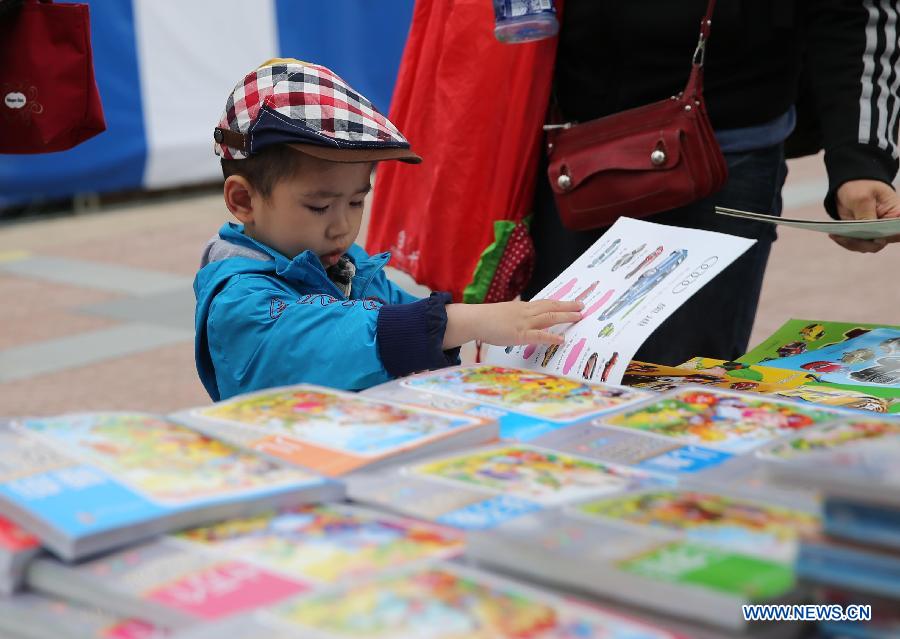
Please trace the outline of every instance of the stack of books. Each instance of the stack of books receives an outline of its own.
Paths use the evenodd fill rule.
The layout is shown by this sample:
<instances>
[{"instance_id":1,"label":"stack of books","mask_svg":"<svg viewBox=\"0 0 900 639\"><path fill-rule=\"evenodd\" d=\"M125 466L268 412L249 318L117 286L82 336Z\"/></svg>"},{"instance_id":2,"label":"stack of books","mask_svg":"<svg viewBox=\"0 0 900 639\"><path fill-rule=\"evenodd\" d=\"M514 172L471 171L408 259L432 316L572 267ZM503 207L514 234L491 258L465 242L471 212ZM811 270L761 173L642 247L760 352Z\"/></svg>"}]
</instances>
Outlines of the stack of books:
<instances>
[{"instance_id":1,"label":"stack of books","mask_svg":"<svg viewBox=\"0 0 900 639\"><path fill-rule=\"evenodd\" d=\"M817 433L814 445L799 445L795 442L768 452L764 457L769 474L775 482L814 489L823 495L823 519L821 532L804 537L798 553L796 571L800 578L819 587L822 604L851 603L871 606L871 621L829 620L820 624L827 636L878 638L900 636L900 486L900 435L897 423L880 420L860 420Z\"/></svg>"},{"instance_id":2,"label":"stack of books","mask_svg":"<svg viewBox=\"0 0 900 639\"><path fill-rule=\"evenodd\" d=\"M468 554L488 566L547 584L708 625L736 634L750 630L742 614L742 605L750 604L804 602L804 593L797 588L792 569L799 535L816 530L818 523L814 503L779 503L770 493L754 499L700 487L643 490L570 504L554 512L537 513L513 520L490 530L472 531L468 535Z\"/></svg>"}]
</instances>

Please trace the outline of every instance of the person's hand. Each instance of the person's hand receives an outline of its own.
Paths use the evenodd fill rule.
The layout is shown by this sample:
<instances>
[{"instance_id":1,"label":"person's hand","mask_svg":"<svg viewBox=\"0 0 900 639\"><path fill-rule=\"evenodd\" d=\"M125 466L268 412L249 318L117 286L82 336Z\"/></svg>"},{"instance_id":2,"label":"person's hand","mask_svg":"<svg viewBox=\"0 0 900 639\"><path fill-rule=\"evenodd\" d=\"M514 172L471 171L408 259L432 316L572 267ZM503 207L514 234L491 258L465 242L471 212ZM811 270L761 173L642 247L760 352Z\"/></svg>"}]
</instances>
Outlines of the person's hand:
<instances>
[{"instance_id":1,"label":"person's hand","mask_svg":"<svg viewBox=\"0 0 900 639\"><path fill-rule=\"evenodd\" d=\"M473 340L479 340L497 346L532 344L563 344L563 336L545 330L553 326L580 321L583 302L576 301L536 300L528 302L517 301L487 304L452 304L447 306L448 321L443 343L444 349L452 348Z\"/></svg>"},{"instance_id":2,"label":"person's hand","mask_svg":"<svg viewBox=\"0 0 900 639\"><path fill-rule=\"evenodd\" d=\"M846 220L858 220L900 217L900 196L886 183L875 180L852 180L841 185L836 192L836 204L839 217ZM871 240L866 240L830 235L831 239L848 250L860 252L878 252L889 243L900 242L900 235Z\"/></svg>"}]
</instances>

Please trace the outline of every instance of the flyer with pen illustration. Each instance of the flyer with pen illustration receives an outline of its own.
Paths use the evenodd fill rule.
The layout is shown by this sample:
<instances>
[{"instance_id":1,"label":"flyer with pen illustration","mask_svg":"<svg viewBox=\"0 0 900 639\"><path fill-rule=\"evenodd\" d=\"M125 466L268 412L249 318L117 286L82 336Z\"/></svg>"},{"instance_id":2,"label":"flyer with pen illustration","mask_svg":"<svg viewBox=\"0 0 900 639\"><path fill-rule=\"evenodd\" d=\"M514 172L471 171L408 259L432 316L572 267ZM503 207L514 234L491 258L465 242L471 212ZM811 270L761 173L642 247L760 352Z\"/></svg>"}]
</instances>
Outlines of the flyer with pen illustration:
<instances>
[{"instance_id":1,"label":"flyer with pen illustration","mask_svg":"<svg viewBox=\"0 0 900 639\"><path fill-rule=\"evenodd\" d=\"M486 358L488 363L543 371L572 378L599 382L620 383L630 360L641 345L665 319L696 292L753 245L754 240L713 232L669 226L621 217L595 244L533 299L578 300L584 302L583 319L574 325L562 325L550 329L565 336L563 345L524 345L504 348L491 347Z\"/></svg>"}]
</instances>

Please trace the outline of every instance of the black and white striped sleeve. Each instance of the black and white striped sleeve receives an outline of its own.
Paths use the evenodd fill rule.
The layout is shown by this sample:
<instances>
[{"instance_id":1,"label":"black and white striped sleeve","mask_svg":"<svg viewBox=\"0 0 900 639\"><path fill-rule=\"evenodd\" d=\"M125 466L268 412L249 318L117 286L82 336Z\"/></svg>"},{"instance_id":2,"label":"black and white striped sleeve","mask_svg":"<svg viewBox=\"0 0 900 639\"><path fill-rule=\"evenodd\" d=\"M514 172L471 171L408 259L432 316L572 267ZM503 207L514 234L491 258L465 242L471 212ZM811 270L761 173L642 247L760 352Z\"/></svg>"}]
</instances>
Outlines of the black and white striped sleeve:
<instances>
[{"instance_id":1,"label":"black and white striped sleeve","mask_svg":"<svg viewBox=\"0 0 900 639\"><path fill-rule=\"evenodd\" d=\"M808 3L809 46L806 57L807 69L822 131L830 189L824 205L835 218L834 193L844 182L857 179L871 179L891 183L898 170L898 120L900 112L900 13L897 0L815 0Z\"/></svg>"}]
</instances>

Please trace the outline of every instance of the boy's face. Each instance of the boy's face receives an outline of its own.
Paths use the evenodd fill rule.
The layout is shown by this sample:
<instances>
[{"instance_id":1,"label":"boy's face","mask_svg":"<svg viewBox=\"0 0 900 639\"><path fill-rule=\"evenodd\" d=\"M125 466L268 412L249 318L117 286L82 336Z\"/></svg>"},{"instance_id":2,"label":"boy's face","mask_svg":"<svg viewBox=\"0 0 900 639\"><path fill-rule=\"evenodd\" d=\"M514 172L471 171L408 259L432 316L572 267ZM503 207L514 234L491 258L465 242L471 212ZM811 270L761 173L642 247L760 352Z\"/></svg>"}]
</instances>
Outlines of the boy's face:
<instances>
[{"instance_id":1,"label":"boy's face","mask_svg":"<svg viewBox=\"0 0 900 639\"><path fill-rule=\"evenodd\" d=\"M245 225L245 233L291 259L308 249L317 255L325 268L335 264L356 239L360 228L365 195L371 190L370 177L373 163L341 163L322 160L304 155L294 175L276 182L269 197L264 197L250 186L250 210L247 215L236 215Z\"/></svg>"}]
</instances>

